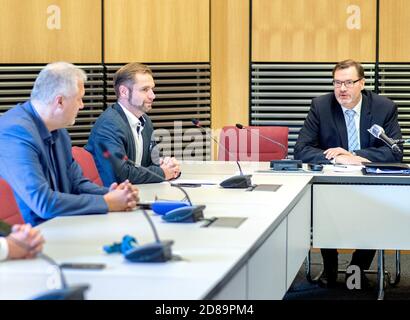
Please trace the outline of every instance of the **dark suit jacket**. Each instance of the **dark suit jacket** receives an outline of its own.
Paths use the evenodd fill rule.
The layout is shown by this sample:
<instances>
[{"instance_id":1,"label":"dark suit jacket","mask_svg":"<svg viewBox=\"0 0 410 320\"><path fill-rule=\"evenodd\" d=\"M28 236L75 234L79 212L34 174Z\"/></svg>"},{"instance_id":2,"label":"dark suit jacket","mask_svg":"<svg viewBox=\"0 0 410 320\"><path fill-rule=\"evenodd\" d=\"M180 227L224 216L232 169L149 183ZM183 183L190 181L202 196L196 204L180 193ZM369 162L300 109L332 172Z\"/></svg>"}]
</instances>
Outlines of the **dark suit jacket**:
<instances>
[{"instance_id":1,"label":"dark suit jacket","mask_svg":"<svg viewBox=\"0 0 410 320\"><path fill-rule=\"evenodd\" d=\"M101 142L112 154L122 158L125 156L130 160L135 161L136 155L135 145L133 133L125 114L120 105L115 103L104 111L99 117L94 125L85 148L93 155L97 168L105 186L109 186L113 182L122 182L127 179L134 184L160 182L165 178L163 171L158 165L154 164L152 158L159 160L156 152L155 143L153 139L153 126L151 121L147 115L143 116L145 120L144 130L142 131L143 143L143 152L141 166L142 166L164 178L161 179L140 168L135 166L128 162L122 161L120 166L113 167L109 160L104 158L100 145Z\"/></svg>"},{"instance_id":2,"label":"dark suit jacket","mask_svg":"<svg viewBox=\"0 0 410 320\"><path fill-rule=\"evenodd\" d=\"M294 150L294 158L306 162L329 163L322 152L328 148L341 147L348 150L348 145L347 130L342 108L336 99L334 93L330 93L313 99L310 110L301 130L296 144ZM361 150L356 151L356 154L373 162L401 162L402 158L401 154L395 153L380 140L374 137L366 130L376 123L385 129L386 135L394 139L401 139L401 134L400 127L398 122L396 105L390 100L369 91L362 90L362 104L360 118L360 138Z\"/></svg>"}]
</instances>

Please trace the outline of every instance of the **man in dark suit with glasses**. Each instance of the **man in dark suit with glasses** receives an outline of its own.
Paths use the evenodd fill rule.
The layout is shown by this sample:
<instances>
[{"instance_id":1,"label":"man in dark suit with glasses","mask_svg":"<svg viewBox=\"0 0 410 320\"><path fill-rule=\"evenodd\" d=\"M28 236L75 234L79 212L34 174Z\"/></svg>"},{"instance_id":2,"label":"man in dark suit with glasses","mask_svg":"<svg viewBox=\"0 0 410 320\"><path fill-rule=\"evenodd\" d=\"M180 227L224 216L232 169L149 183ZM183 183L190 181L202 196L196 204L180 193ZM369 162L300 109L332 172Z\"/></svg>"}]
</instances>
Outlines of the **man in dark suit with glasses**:
<instances>
[{"instance_id":1,"label":"man in dark suit with glasses","mask_svg":"<svg viewBox=\"0 0 410 320\"><path fill-rule=\"evenodd\" d=\"M401 133L399 124L397 107L391 100L364 89L365 81L364 69L360 63L353 60L345 60L336 64L332 72L333 78L334 92L313 99L310 110L299 135L294 151L294 157L308 163L331 163L351 165L359 165L365 162L401 162L403 154L395 152L380 140L375 138L367 131L374 123L384 128L386 135L394 139L401 139ZM324 267L318 284L323 287L332 287L336 284L338 264L338 254L336 249L321 249ZM375 250L355 250L350 265L356 265L363 271L369 268L375 254ZM362 271L362 278L366 284L367 280Z\"/></svg>"}]
</instances>

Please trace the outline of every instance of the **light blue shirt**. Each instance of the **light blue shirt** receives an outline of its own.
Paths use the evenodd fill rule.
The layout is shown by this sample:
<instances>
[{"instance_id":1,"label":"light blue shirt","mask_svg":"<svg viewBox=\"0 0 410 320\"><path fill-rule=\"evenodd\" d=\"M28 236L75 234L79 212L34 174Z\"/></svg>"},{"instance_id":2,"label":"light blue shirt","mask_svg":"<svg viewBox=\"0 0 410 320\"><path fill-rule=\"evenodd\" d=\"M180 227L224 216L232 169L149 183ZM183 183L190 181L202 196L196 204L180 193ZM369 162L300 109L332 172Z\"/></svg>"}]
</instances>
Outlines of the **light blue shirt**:
<instances>
[{"instance_id":1,"label":"light blue shirt","mask_svg":"<svg viewBox=\"0 0 410 320\"><path fill-rule=\"evenodd\" d=\"M355 111L354 119L355 123L356 130L358 134L357 136L358 140L358 146L359 146L358 150L362 149L361 148L360 137L360 117L362 102L362 98L361 96L360 100L357 105L353 108L351 110ZM341 106L345 120L346 124L346 128L348 124L348 118L345 111L350 109L343 107L345 106Z\"/></svg>"}]
</instances>

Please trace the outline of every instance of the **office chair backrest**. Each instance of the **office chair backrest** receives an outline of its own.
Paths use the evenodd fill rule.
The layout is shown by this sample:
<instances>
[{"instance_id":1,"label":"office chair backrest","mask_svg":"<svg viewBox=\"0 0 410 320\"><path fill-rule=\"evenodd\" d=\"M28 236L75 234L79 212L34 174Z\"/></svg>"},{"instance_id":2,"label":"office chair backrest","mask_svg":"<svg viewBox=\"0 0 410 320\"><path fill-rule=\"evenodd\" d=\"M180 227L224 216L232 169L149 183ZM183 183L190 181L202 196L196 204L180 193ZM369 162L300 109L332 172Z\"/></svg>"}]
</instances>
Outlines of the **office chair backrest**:
<instances>
[{"instance_id":1,"label":"office chair backrest","mask_svg":"<svg viewBox=\"0 0 410 320\"><path fill-rule=\"evenodd\" d=\"M248 129L239 129L234 126L227 126L222 129L220 136L220 143L230 152L228 153L219 146L218 155L218 160L230 161L234 161L238 160L243 161L263 161L278 160L286 158L288 153L288 127L268 126L249 126ZM277 143L268 140L269 138ZM277 144L279 143L283 145L283 147ZM268 139L262 137L264 136L268 138Z\"/></svg>"},{"instance_id":2,"label":"office chair backrest","mask_svg":"<svg viewBox=\"0 0 410 320\"><path fill-rule=\"evenodd\" d=\"M83 172L84 177L85 177L94 183L98 185L103 186L103 184L95 164L93 157L88 151L83 148L75 146L73 147L72 148L72 153L73 157L75 160L80 166Z\"/></svg>"},{"instance_id":3,"label":"office chair backrest","mask_svg":"<svg viewBox=\"0 0 410 320\"><path fill-rule=\"evenodd\" d=\"M17 205L13 192L9 184L5 180L0 178L0 220L12 225L15 224L23 224L24 221L20 212Z\"/></svg>"}]
</instances>

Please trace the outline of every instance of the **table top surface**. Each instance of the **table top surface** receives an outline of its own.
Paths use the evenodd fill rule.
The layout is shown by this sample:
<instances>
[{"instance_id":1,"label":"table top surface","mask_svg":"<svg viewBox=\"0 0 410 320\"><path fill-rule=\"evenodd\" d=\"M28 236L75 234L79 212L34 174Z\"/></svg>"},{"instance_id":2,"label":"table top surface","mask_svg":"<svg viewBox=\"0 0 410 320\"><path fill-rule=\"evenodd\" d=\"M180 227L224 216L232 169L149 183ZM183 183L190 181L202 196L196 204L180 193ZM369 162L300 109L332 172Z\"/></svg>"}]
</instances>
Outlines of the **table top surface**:
<instances>
[{"instance_id":1,"label":"table top surface","mask_svg":"<svg viewBox=\"0 0 410 320\"><path fill-rule=\"evenodd\" d=\"M103 251L101 246L121 241L122 237L127 234L136 237L140 245L154 242L154 237L141 211L113 213L102 215L76 216L55 218L39 226L47 242L44 251L59 263L70 262L104 263L106 268L98 271L70 270L64 271L69 284L89 283L91 287L86 298L93 299L200 299L206 297L210 291L235 273L258 248L263 242L265 237L278 226L309 187L312 176L274 176L258 174L253 177L253 183L262 184L277 184L282 186L275 192L269 191L248 191L241 189L224 189L216 185L205 185L198 188L185 188L194 204L205 204L204 218L219 217L243 217L247 219L237 228L225 228L221 227L203 228L204 222L175 224L164 222L159 215L149 212L162 240L174 240L173 253L181 257L182 261L172 261L165 263L133 263L126 261L121 254L107 255ZM28 298L48 289L54 271L44 261L37 259L22 261L9 261L0 264L1 284L0 294L1 298ZM180 200L183 196L181 191L165 183L139 185L141 199L149 201L155 197ZM230 170L231 163L206 173L207 179L218 181L229 175L222 173ZM188 173L192 166L184 164L184 180L198 177L198 170L192 170L193 174ZM26 278L26 285L18 286L19 278Z\"/></svg>"}]
</instances>

